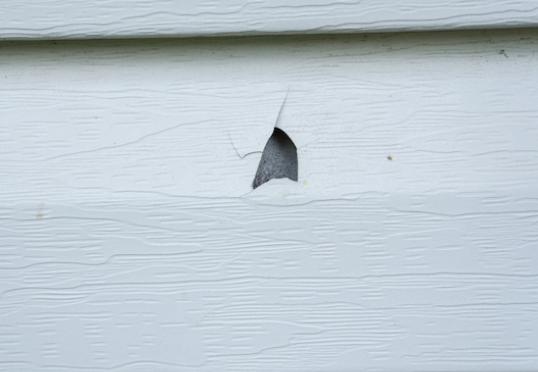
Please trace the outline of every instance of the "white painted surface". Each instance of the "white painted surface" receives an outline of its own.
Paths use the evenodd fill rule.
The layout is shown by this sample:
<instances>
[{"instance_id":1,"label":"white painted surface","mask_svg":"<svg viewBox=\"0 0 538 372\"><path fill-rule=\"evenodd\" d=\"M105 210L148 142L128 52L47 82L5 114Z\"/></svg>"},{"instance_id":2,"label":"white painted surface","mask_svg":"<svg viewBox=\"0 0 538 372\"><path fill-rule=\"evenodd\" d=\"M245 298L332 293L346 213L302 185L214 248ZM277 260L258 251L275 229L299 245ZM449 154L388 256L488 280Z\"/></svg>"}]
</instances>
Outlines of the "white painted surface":
<instances>
[{"instance_id":1,"label":"white painted surface","mask_svg":"<svg viewBox=\"0 0 538 372\"><path fill-rule=\"evenodd\" d=\"M0 4L0 39L60 39L64 38L173 37L243 34L292 33L365 32L455 29L468 28L497 28L538 26L538 3L534 0L443 0L417 1L388 0L334 1L330 0L262 1L218 1L138 0L125 1L115 0L3 0Z\"/></svg>"},{"instance_id":2,"label":"white painted surface","mask_svg":"<svg viewBox=\"0 0 538 372\"><path fill-rule=\"evenodd\" d=\"M354 370L536 370L538 366L538 81L537 56L538 30L321 37L253 38L246 39L16 43L0 43L0 206L0 371L116 370L121 371L331 371ZM296 143L299 157L299 182L275 180L251 192L250 186L263 148L287 94L279 124Z\"/></svg>"}]
</instances>

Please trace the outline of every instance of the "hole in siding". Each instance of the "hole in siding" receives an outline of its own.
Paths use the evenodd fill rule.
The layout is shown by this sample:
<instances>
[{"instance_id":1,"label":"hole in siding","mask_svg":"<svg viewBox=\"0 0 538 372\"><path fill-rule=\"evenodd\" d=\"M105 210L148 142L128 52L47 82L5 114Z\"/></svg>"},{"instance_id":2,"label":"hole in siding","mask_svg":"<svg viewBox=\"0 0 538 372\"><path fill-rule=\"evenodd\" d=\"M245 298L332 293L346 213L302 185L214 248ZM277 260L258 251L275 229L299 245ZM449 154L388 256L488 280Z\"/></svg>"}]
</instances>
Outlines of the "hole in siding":
<instances>
[{"instance_id":1,"label":"hole in siding","mask_svg":"<svg viewBox=\"0 0 538 372\"><path fill-rule=\"evenodd\" d=\"M285 132L278 128L275 128L264 149L262 155L252 186L255 189L265 183L272 179L287 178L296 182L298 181L298 168L297 149L293 142Z\"/></svg>"}]
</instances>

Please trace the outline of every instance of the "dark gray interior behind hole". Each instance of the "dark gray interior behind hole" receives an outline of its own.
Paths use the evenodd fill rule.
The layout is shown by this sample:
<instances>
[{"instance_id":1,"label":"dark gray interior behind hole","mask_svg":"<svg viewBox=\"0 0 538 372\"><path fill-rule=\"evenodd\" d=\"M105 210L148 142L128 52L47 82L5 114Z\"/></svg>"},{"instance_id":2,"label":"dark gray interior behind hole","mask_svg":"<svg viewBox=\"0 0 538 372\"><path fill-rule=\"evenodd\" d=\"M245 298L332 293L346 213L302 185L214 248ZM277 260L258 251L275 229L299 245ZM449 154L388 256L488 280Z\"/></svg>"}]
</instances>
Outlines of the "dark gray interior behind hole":
<instances>
[{"instance_id":1,"label":"dark gray interior behind hole","mask_svg":"<svg viewBox=\"0 0 538 372\"><path fill-rule=\"evenodd\" d=\"M297 149L293 142L285 132L278 128L275 128L264 149L255 177L252 186L255 189L264 183L274 178L288 178L294 181L298 181L298 168Z\"/></svg>"}]
</instances>

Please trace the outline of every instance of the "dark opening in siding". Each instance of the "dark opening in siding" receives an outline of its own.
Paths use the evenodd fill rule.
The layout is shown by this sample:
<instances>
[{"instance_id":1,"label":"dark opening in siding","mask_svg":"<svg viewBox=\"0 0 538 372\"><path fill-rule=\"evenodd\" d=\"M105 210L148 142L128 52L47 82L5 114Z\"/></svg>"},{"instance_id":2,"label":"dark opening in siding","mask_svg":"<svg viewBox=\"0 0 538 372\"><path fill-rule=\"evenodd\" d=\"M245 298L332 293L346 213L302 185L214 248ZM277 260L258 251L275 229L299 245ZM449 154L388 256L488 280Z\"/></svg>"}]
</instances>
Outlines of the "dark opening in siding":
<instances>
[{"instance_id":1,"label":"dark opening in siding","mask_svg":"<svg viewBox=\"0 0 538 372\"><path fill-rule=\"evenodd\" d=\"M298 181L298 168L297 149L293 142L285 132L278 128L275 128L264 149L254 180L252 186L255 189L264 183L274 178L287 178L293 181Z\"/></svg>"}]
</instances>

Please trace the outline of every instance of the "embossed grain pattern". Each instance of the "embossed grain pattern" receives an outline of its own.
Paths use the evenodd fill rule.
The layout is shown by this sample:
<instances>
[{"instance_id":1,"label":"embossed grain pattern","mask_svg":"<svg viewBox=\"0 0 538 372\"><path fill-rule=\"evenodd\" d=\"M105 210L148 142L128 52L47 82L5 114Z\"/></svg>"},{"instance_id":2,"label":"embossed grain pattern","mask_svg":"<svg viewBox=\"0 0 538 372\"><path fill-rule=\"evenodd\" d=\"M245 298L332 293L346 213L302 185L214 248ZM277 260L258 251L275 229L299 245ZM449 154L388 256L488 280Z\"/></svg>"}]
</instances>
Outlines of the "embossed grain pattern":
<instances>
[{"instance_id":1,"label":"embossed grain pattern","mask_svg":"<svg viewBox=\"0 0 538 372\"><path fill-rule=\"evenodd\" d=\"M3 0L0 4L0 39L15 39L110 38L115 37L202 36L241 34L273 34L345 32L400 31L475 28L490 28L525 27L538 25L538 6L535 0L437 0L433 1L371 0L352 1L310 0L297 0L292 2L276 1L246 1L230 0L225 2L205 1L154 0L150 2L142 0L121 1L117 0Z\"/></svg>"},{"instance_id":2,"label":"embossed grain pattern","mask_svg":"<svg viewBox=\"0 0 538 372\"><path fill-rule=\"evenodd\" d=\"M538 30L505 31L202 40L0 43L0 371L170 371L517 370L538 369L538 159L537 57ZM251 181L287 93L279 124L296 144L299 161L299 181L273 180L252 191Z\"/></svg>"}]
</instances>

